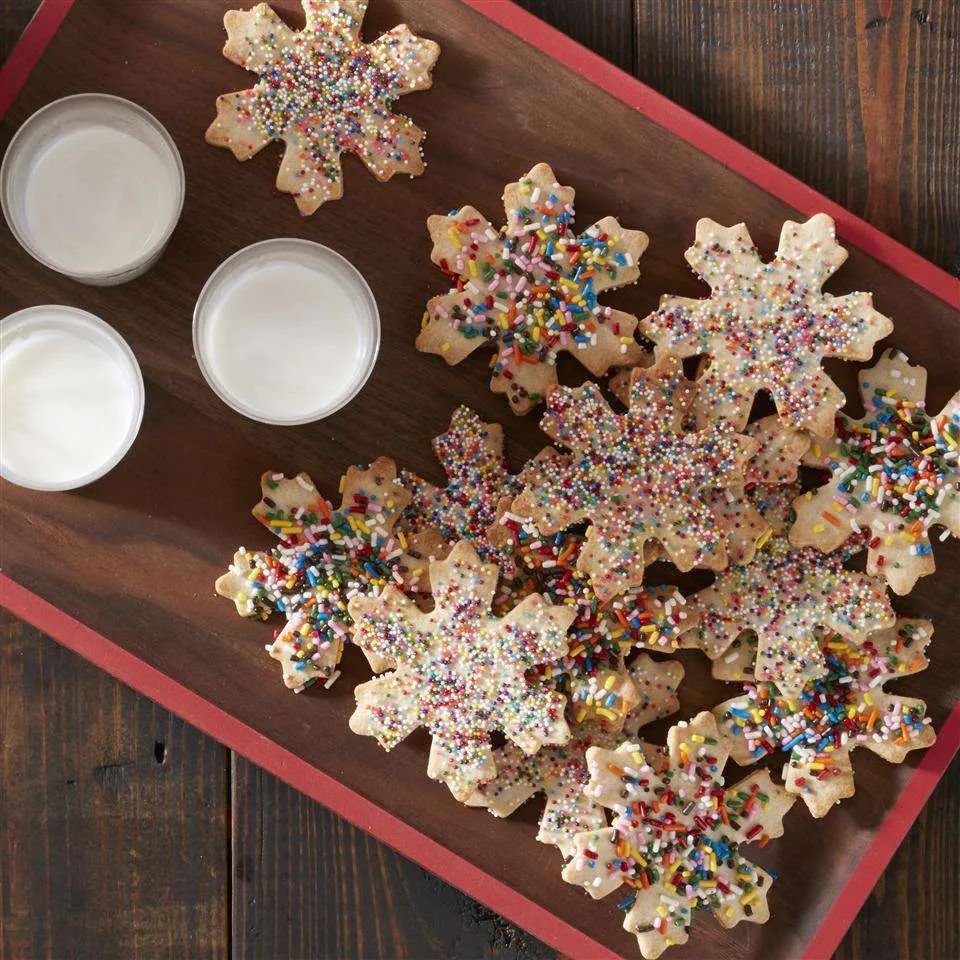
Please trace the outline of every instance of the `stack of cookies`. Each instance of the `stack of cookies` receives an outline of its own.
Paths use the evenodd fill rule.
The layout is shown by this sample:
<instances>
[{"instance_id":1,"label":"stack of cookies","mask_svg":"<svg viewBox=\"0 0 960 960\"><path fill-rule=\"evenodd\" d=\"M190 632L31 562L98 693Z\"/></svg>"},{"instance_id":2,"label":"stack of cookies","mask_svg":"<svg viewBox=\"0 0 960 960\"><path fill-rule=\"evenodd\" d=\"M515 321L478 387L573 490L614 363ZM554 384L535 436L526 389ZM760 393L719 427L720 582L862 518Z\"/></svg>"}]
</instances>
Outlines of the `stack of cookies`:
<instances>
[{"instance_id":1,"label":"stack of cookies","mask_svg":"<svg viewBox=\"0 0 960 960\"><path fill-rule=\"evenodd\" d=\"M923 702L885 691L888 683L926 667L931 623L897 617L889 593L904 595L935 568L934 542L960 533L960 393L940 413L925 409L925 371L892 349L859 375L865 415L846 416L843 393L823 370L824 358L866 362L894 326L861 291L837 297L821 289L847 258L828 215L784 224L774 259L764 262L745 228L701 220L685 259L711 292L701 300L666 295L643 320L603 304L603 292L636 281L648 237L608 216L577 232L573 191L541 162L503 192L505 224L497 228L471 205L428 221L433 261L450 279L450 289L429 300L415 347L455 365L483 345L492 352L490 388L519 416L543 406L544 449L515 474L504 457L504 430L460 406L434 446L447 483L437 487L384 458L346 471L337 508L306 477L266 473L254 516L279 539L269 550L240 550L216 586L246 618L280 616L283 625L267 648L295 692L332 686L346 645L359 646L374 676L358 686L350 728L390 749L420 726L433 738L426 770L461 802L505 818L536 794L545 796L537 839L560 850L563 878L598 899L614 892L646 959L687 940L697 911L709 910L723 926L766 921L772 876L745 857L745 845L777 838L797 797L819 818L854 791L852 751L862 745L894 763L935 740ZM266 6L228 16L227 56L261 75L257 87L222 97L207 139L246 159L272 138L287 142L278 188L291 192L305 214L341 194L339 153L356 151L378 178L422 171L419 128L389 111L394 97L427 86L438 48L401 27L368 46L358 39L364 4L307 5L307 28L294 34ZM642 741L642 726L676 712L684 670L676 655L709 657L714 677L738 685L726 701L670 728L664 747ZM342 130L311 123L317 98L298 100L296 79L309 59L351 64L349 89L337 80L340 100L361 105ZM713 571L713 583L693 594L649 581L654 564ZM782 751L788 761L725 786L725 760L749 766ZM557 355L566 352L594 378L575 387L558 385ZM776 413L752 417L759 392L770 396ZM815 485L801 492L800 466L821 470ZM864 551L865 573L848 562Z\"/></svg>"}]
</instances>

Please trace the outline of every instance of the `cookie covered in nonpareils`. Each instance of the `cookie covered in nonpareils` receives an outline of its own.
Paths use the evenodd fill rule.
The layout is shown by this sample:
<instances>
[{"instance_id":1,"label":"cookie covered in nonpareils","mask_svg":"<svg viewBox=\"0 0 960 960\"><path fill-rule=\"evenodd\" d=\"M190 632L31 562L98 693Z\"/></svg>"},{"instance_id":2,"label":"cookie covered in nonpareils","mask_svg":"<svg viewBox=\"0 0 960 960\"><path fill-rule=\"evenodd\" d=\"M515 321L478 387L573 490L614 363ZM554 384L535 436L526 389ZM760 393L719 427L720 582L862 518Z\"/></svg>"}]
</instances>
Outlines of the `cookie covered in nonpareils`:
<instances>
[{"instance_id":1,"label":"cookie covered in nonpareils","mask_svg":"<svg viewBox=\"0 0 960 960\"><path fill-rule=\"evenodd\" d=\"M452 414L449 430L433 439L433 449L447 477L446 486L439 487L407 471L401 473L403 485L412 493L412 500L404 515L404 525L417 532L433 528L448 544L463 539L472 542L484 559L503 561L503 552L488 542L487 531L495 519L501 499L511 498L519 492L519 479L511 474L504 453L504 431L498 423L484 423L473 410L463 404Z\"/></svg>"},{"instance_id":2,"label":"cookie covered in nonpareils","mask_svg":"<svg viewBox=\"0 0 960 960\"><path fill-rule=\"evenodd\" d=\"M567 630L576 614L571 607L551 605L538 595L529 596L501 618L490 612L499 571L496 565L483 563L469 543L460 541L445 560L432 562L429 569L435 608L426 614L398 589L388 586L379 597L355 597L348 606L355 625L355 642L398 666L393 670L355 688L357 707L349 723L353 732L375 737L386 750L395 746L421 725L433 736L428 769L429 777L445 781L456 798L464 801L479 785L497 775L489 734L500 730L526 753L533 754L545 744L564 744L571 735L564 716L566 698L527 678L531 668L560 659L568 649Z\"/></svg>"},{"instance_id":3,"label":"cookie covered in nonpareils","mask_svg":"<svg viewBox=\"0 0 960 960\"><path fill-rule=\"evenodd\" d=\"M311 214L327 200L340 198L343 192L341 153L352 152L359 157L378 180L384 181L400 171L417 176L425 169L419 147L425 133L405 117L392 112L392 102L401 95L432 86L431 71L441 50L435 42L413 35L403 23L368 44L361 41L360 32L367 0L302 0L307 22L301 31L292 31L265 2L247 11L231 10L223 17L228 36L223 56L261 77L254 87L217 98L217 116L206 132L207 143L230 149L241 162L253 156L274 139L286 144L276 184L278 190L292 194L302 215Z\"/></svg>"},{"instance_id":4,"label":"cookie covered in nonpareils","mask_svg":"<svg viewBox=\"0 0 960 960\"><path fill-rule=\"evenodd\" d=\"M667 355L653 367L632 371L628 412L616 414L593 382L579 388L555 387L548 397L548 410L540 424L549 437L571 453L537 459L527 467L527 484L511 508L514 513L530 517L542 532L549 535L586 519L591 523L576 566L591 577L593 588L602 601L643 583L647 543L655 540L680 571L700 566L718 570L727 566L726 529L709 503L708 491L741 483L745 464L757 449L757 441L735 432L731 424L721 421L697 431L685 431L682 425L694 388L684 377L680 361Z\"/></svg>"},{"instance_id":5,"label":"cookie covered in nonpareils","mask_svg":"<svg viewBox=\"0 0 960 960\"><path fill-rule=\"evenodd\" d=\"M825 674L827 667L816 631L829 628L856 645L864 643L870 633L893 624L894 614L882 580L844 569L845 553L824 554L813 548L794 548L783 534L774 534L758 551L750 564L733 565L717 574L715 582L689 598L689 609L699 618L695 629L686 635L686 645L701 647L711 659L720 660L747 630L757 636L756 679L774 682L784 697L797 697L807 683Z\"/></svg>"},{"instance_id":6,"label":"cookie covered in nonpareils","mask_svg":"<svg viewBox=\"0 0 960 960\"><path fill-rule=\"evenodd\" d=\"M727 228L707 218L697 222L695 244L686 251L686 259L696 274L712 287L707 299L663 296L658 310L640 321L640 331L656 343L657 350L681 357L701 356L704 362L693 410L700 425L722 416L740 429L746 424L756 393L768 390L784 423L822 437L831 434L835 412L845 403L843 394L821 367L823 359L869 360L875 343L893 331L892 322L873 308L872 294L857 292L838 297L822 292L822 286L847 258L847 251L836 242L834 221L822 213L803 223L785 222L775 258L763 263L744 223Z\"/></svg>"}]
</instances>

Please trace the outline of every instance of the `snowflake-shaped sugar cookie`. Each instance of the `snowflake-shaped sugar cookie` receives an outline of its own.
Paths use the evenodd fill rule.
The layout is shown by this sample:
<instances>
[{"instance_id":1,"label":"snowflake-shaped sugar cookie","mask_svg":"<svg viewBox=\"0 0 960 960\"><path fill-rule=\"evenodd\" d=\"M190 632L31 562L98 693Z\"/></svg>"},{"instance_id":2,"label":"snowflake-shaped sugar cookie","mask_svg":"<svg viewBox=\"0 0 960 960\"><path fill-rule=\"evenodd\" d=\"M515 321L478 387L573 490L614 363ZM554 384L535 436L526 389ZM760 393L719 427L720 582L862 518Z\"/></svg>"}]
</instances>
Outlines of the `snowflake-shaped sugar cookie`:
<instances>
[{"instance_id":1,"label":"snowflake-shaped sugar cookie","mask_svg":"<svg viewBox=\"0 0 960 960\"><path fill-rule=\"evenodd\" d=\"M299 692L319 680L331 681L352 628L346 605L351 595L377 592L390 581L415 591L424 588L427 576L422 564L411 557L403 537L393 530L411 495L397 484L396 465L382 457L365 470L351 466L341 482L342 503L337 510L318 492L309 476L303 473L291 478L267 471L261 479L262 499L253 509L253 515L279 538L280 544L267 551L238 550L229 571L216 580L216 592L234 601L240 615L266 620L273 612L284 614L288 621L266 650L281 663L285 685Z\"/></svg>"},{"instance_id":2,"label":"snowflake-shaped sugar cookie","mask_svg":"<svg viewBox=\"0 0 960 960\"><path fill-rule=\"evenodd\" d=\"M247 11L231 10L223 17L227 35L223 56L261 77L254 87L217 98L217 116L205 134L208 143L230 149L239 160L247 160L274 139L286 144L276 184L278 190L292 194L302 215L312 214L323 202L343 196L341 153L352 152L359 157L378 180L385 181L399 171L417 175L424 170L419 144L425 134L407 118L391 112L392 101L401 95L432 86L431 71L440 52L437 43L413 35L403 23L368 44L361 41L360 31L367 0L302 0L307 22L303 30L293 32L265 2Z\"/></svg>"},{"instance_id":3,"label":"snowflake-shaped sugar cookie","mask_svg":"<svg viewBox=\"0 0 960 960\"><path fill-rule=\"evenodd\" d=\"M618 906L626 912L623 928L636 934L642 956L654 960L672 945L685 943L698 910L711 910L722 926L730 928L743 920L763 924L769 917L767 898L773 877L741 855L743 845L757 840L760 846L783 833L782 818L796 800L772 782L767 770L756 773L725 789L722 773L728 752L712 714L703 711L691 721L673 726L668 733L668 757L665 762L637 744L626 743L613 750L593 746L586 751L590 779L584 795L614 812L613 825L579 833L574 839L574 855L562 872L566 882L583 886L592 897L601 899L624 885L628 888Z\"/></svg>"},{"instance_id":4,"label":"snowflake-shaped sugar cookie","mask_svg":"<svg viewBox=\"0 0 960 960\"><path fill-rule=\"evenodd\" d=\"M632 371L628 413L616 414L593 382L576 389L555 386L548 397L548 410L541 422L542 430L572 453L541 458L529 465L526 486L511 508L514 513L529 517L545 535L553 534L585 519L591 522L577 568L590 575L595 593L605 601L643 582L647 542L656 541L681 571L697 565L719 570L726 566L726 531L707 499L709 489L742 483L744 465L756 449L756 441L736 433L727 422L714 423L695 433L681 429L693 385L684 378L680 361L666 355L654 367Z\"/></svg>"},{"instance_id":5,"label":"snowflake-shaped sugar cookie","mask_svg":"<svg viewBox=\"0 0 960 960\"><path fill-rule=\"evenodd\" d=\"M925 406L927 372L923 367L910 365L903 354L888 349L874 367L859 372L859 383L866 413L860 420L837 413L834 436L813 446L805 463L830 470L830 480L824 486L800 496L795 502L796 519L789 536L797 546L814 546L827 551L839 548L851 535L866 531L868 538L867 572L884 577L896 594L910 593L918 578L934 572L935 564L930 537L931 527L944 526L944 535L960 536L960 476L957 459L960 452L960 392L956 393L941 413L930 415Z\"/></svg>"},{"instance_id":6,"label":"snowflake-shaped sugar cookie","mask_svg":"<svg viewBox=\"0 0 960 960\"><path fill-rule=\"evenodd\" d=\"M795 548L783 534L775 534L757 551L752 563L733 565L717 574L714 584L689 597L689 609L699 617L696 628L684 637L688 645L699 647L713 660L721 660L734 642L747 630L757 634L756 679L775 683L784 697L797 698L806 684L827 672L818 637L818 629L833 630L854 644L862 644L870 633L893 624L894 615L882 580L843 568L845 553L825 554L812 548Z\"/></svg>"},{"instance_id":7,"label":"snowflake-shaped sugar cookie","mask_svg":"<svg viewBox=\"0 0 960 960\"><path fill-rule=\"evenodd\" d=\"M851 752L861 745L891 762L901 763L909 751L930 746L937 739L926 715L925 701L885 693L886 682L924 670L928 664L924 651L934 631L929 621L901 619L894 627L872 634L861 647L855 646L837 634L819 634L827 672L807 685L797 699L784 699L771 683L746 684L743 694L718 705L713 712L731 739L731 757L743 766L779 751L789 754L784 774L786 789L802 798L815 818L824 816L837 801L855 794Z\"/></svg>"},{"instance_id":8,"label":"snowflake-shaped sugar cookie","mask_svg":"<svg viewBox=\"0 0 960 960\"><path fill-rule=\"evenodd\" d=\"M469 543L461 540L444 560L430 563L430 577L435 608L425 614L397 588L387 587L379 597L357 596L350 601L349 611L355 622L355 641L381 658L396 662L396 669L356 687L357 708L349 723L353 732L374 737L388 751L421 725L433 736L428 775L446 782L456 798L464 801L478 786L496 775L489 733L500 730L526 753L533 754L544 745L566 743L570 732L564 717L565 698L526 677L531 668L560 659L567 650L567 630L575 614L571 608L551 605L538 595L531 595L500 619L490 610L499 573L496 565L483 563Z\"/></svg>"},{"instance_id":9,"label":"snowflake-shaped sugar cookie","mask_svg":"<svg viewBox=\"0 0 960 960\"><path fill-rule=\"evenodd\" d=\"M402 472L402 483L412 494L412 500L404 515L405 525L417 532L433 528L448 544L463 539L473 542L482 558L502 562L504 558L487 540L487 531L494 522L501 501L519 493L519 481L510 472L504 453L503 429L498 423L484 423L470 407L460 406L452 415L449 430L434 439L433 449L447 477L446 487L438 487L409 472Z\"/></svg>"},{"instance_id":10,"label":"snowflake-shaped sugar cookie","mask_svg":"<svg viewBox=\"0 0 960 960\"><path fill-rule=\"evenodd\" d=\"M858 292L839 297L822 292L822 286L847 258L847 251L836 243L834 221L822 213L803 223L784 223L775 260L764 264L744 224L726 227L706 218L697 223L695 244L686 251L686 259L696 274L712 287L707 299L663 296L658 310L640 321L641 332L655 342L659 350L681 357L701 355L705 362L694 407L698 425L722 416L741 429L746 423L757 391L769 391L785 424L824 437L832 431L835 411L845 402L842 392L820 367L824 357L868 361L875 342L892 332L892 322L873 308L871 294Z\"/></svg>"},{"instance_id":11,"label":"snowflake-shaped sugar cookie","mask_svg":"<svg viewBox=\"0 0 960 960\"><path fill-rule=\"evenodd\" d=\"M546 800L537 838L540 842L556 845L565 858L573 854L573 837L582 831L597 829L607 824L603 808L582 791L589 779L585 752L592 746L614 749L625 737L635 737L640 728L656 719L676 713L679 703L676 692L683 675L683 667L676 661L656 662L646 654L641 654L630 667L628 673L639 694L639 699L627 716L623 733L598 719L576 724L566 745L544 747L533 756L527 756L515 745L509 744L495 751L496 778L480 785L466 803L471 806L486 807L496 817L508 817L536 793L544 793Z\"/></svg>"},{"instance_id":12,"label":"snowflake-shaped sugar cookie","mask_svg":"<svg viewBox=\"0 0 960 960\"><path fill-rule=\"evenodd\" d=\"M574 232L574 189L559 185L551 168L542 162L517 182L507 186L503 197L507 221L500 233L471 205L444 216L431 216L427 224L433 244L431 259L456 282L454 289L429 301L416 345L419 350L439 355L454 365L487 342L495 351L491 388L494 393L506 395L515 414L524 414L543 401L549 388L557 383L556 356L567 351L596 376L604 375L610 367L635 365L648 355L634 339L637 318L599 303L598 294L636 281L640 273L637 264L649 241L643 232L623 229L614 217L605 217L579 235Z\"/></svg>"}]
</instances>

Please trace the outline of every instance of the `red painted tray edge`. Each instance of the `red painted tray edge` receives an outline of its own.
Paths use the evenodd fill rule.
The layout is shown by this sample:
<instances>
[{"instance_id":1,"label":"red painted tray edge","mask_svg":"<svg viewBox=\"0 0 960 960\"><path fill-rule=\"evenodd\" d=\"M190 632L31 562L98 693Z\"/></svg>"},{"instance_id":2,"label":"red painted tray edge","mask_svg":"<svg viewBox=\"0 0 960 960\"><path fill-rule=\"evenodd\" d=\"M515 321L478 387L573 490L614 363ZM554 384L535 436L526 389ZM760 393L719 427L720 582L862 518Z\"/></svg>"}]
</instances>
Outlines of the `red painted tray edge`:
<instances>
[{"instance_id":1,"label":"red painted tray edge","mask_svg":"<svg viewBox=\"0 0 960 960\"><path fill-rule=\"evenodd\" d=\"M603 960L618 957L587 935L285 749L9 578L0 572L0 605L89 661L281 779L563 952ZM461 0L474 9L774 195L807 214L823 211L835 218L840 236L960 310L960 283L949 274L516 5L509 0ZM915 769L817 931L805 947L804 960L830 957L960 746L960 702L940 729L938 739ZM0 72L0 114L2 118L65 18L75 0L44 0Z\"/></svg>"},{"instance_id":2,"label":"red painted tray edge","mask_svg":"<svg viewBox=\"0 0 960 960\"><path fill-rule=\"evenodd\" d=\"M558 949L574 955L605 960L618 960L618 955L484 871L271 740L231 715L25 588L5 574L0 574L0 605L108 673L362 829Z\"/></svg>"}]
</instances>

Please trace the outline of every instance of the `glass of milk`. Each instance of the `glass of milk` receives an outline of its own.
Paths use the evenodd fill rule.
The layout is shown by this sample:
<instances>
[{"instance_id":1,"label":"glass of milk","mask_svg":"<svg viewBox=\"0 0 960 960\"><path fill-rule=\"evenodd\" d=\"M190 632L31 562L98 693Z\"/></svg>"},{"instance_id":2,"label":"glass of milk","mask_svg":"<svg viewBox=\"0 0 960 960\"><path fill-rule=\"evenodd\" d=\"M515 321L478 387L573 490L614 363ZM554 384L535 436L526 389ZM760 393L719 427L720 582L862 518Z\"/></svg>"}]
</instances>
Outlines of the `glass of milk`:
<instances>
[{"instance_id":1,"label":"glass of milk","mask_svg":"<svg viewBox=\"0 0 960 960\"><path fill-rule=\"evenodd\" d=\"M194 349L202 373L210 386L225 403L251 419L274 425L296 425L322 419L343 407L360 391L373 369L379 348L380 326L376 301L364 278L347 260L326 246L302 239L280 238L253 244L232 255L215 270L201 291L194 311L193 330Z\"/></svg>"},{"instance_id":2,"label":"glass of milk","mask_svg":"<svg viewBox=\"0 0 960 960\"><path fill-rule=\"evenodd\" d=\"M180 216L185 194L184 172L179 152L164 127L147 111L132 102L105 94L89 93L62 98L38 110L19 129L9 144L0 172L0 201L5 219L17 240L34 258L54 270L88 284L111 285L127 281L145 272L160 257Z\"/></svg>"},{"instance_id":3,"label":"glass of milk","mask_svg":"<svg viewBox=\"0 0 960 960\"><path fill-rule=\"evenodd\" d=\"M139 366L128 344L113 328L91 313L67 306L47 305L24 309L0 320L0 475L19 486L46 491L74 489L95 481L115 466L130 448L140 428L144 406L144 386Z\"/></svg>"}]
</instances>

